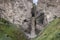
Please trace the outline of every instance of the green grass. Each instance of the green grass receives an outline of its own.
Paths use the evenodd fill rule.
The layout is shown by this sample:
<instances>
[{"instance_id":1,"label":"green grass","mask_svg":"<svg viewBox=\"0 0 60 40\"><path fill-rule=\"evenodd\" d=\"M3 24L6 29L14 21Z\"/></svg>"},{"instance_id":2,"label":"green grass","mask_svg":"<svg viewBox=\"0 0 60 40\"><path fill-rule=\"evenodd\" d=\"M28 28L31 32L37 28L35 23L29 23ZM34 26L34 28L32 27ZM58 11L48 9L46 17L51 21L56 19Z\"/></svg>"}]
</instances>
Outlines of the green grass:
<instances>
[{"instance_id":1,"label":"green grass","mask_svg":"<svg viewBox=\"0 0 60 40\"><path fill-rule=\"evenodd\" d=\"M11 23L7 21L4 19L0 19L0 40L26 40L26 38L23 32L19 29L17 29L17 27Z\"/></svg>"},{"instance_id":2,"label":"green grass","mask_svg":"<svg viewBox=\"0 0 60 40\"><path fill-rule=\"evenodd\" d=\"M60 40L60 19L58 18L54 20L49 24L47 26L42 32L40 35L41 36L39 36L33 40Z\"/></svg>"}]
</instances>

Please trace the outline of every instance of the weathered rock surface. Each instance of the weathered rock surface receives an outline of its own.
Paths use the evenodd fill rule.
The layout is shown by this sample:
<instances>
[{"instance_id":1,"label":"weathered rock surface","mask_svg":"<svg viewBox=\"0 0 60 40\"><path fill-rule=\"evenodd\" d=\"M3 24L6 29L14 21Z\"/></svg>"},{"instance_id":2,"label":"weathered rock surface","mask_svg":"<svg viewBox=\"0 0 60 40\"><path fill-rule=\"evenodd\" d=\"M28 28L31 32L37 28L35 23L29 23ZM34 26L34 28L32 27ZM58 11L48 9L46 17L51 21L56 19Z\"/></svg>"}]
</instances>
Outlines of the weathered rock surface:
<instances>
[{"instance_id":1,"label":"weathered rock surface","mask_svg":"<svg viewBox=\"0 0 60 40\"><path fill-rule=\"evenodd\" d=\"M38 0L38 4L37 5L36 15L35 16L36 16L36 25L34 24L35 22L32 22L34 20L32 19L32 14L31 15L32 7L34 6L32 5L32 0L0 0L0 19L1 17L11 22L11 23L19 25L19 26L23 26L21 27L22 29L29 38L34 38L36 35L35 34L38 34L44 28L44 25L45 25L54 19L54 17L58 16L57 17L60 17L60 0ZM34 9L33 11L35 11ZM34 25L36 26L34 27ZM35 31L33 32L33 31ZM34 12L35 13L35 12ZM35 18L35 17L34 18ZM33 24L33 25L32 24ZM18 27L19 28L19 27ZM33 29L34 29L34 30Z\"/></svg>"},{"instance_id":2,"label":"weathered rock surface","mask_svg":"<svg viewBox=\"0 0 60 40\"><path fill-rule=\"evenodd\" d=\"M0 0L0 17L1 17L9 21L14 24L16 24L22 26L22 28L21 26L22 30L29 30L28 33L31 29L29 28L32 27L28 24L30 24L31 16L31 12L32 4L32 0Z\"/></svg>"},{"instance_id":3,"label":"weathered rock surface","mask_svg":"<svg viewBox=\"0 0 60 40\"><path fill-rule=\"evenodd\" d=\"M44 27L44 26L53 20L55 19L53 18L60 17L60 0L38 0L36 12L36 30L39 30L39 33Z\"/></svg>"},{"instance_id":4,"label":"weathered rock surface","mask_svg":"<svg viewBox=\"0 0 60 40\"><path fill-rule=\"evenodd\" d=\"M2 17L8 20L12 23L22 25L24 20L25 20L29 21L31 17L31 14L32 2L31 2L27 0L0 0L0 10L2 10L2 14L4 15L1 15Z\"/></svg>"},{"instance_id":5,"label":"weathered rock surface","mask_svg":"<svg viewBox=\"0 0 60 40\"><path fill-rule=\"evenodd\" d=\"M53 17L55 16L60 17L60 0L38 0L37 10L41 11L42 10L44 12L45 16L47 19L47 21L48 23L54 19Z\"/></svg>"}]
</instances>

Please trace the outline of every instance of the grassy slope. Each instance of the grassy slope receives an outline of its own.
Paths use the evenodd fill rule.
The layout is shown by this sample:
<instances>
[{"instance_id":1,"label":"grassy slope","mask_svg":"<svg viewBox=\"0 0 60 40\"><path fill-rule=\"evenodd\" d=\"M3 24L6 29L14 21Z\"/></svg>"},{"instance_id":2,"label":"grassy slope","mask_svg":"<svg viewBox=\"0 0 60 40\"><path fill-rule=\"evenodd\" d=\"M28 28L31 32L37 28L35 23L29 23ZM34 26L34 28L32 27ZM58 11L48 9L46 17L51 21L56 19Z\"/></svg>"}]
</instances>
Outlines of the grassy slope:
<instances>
[{"instance_id":1,"label":"grassy slope","mask_svg":"<svg viewBox=\"0 0 60 40\"><path fill-rule=\"evenodd\" d=\"M7 21L3 19L0 19L0 40L26 40L25 36L24 36L23 32L20 31L20 30L16 28L16 26Z\"/></svg>"},{"instance_id":2,"label":"grassy slope","mask_svg":"<svg viewBox=\"0 0 60 40\"><path fill-rule=\"evenodd\" d=\"M41 35L35 39L33 40L60 40L60 19L56 19L50 23L43 31Z\"/></svg>"}]
</instances>

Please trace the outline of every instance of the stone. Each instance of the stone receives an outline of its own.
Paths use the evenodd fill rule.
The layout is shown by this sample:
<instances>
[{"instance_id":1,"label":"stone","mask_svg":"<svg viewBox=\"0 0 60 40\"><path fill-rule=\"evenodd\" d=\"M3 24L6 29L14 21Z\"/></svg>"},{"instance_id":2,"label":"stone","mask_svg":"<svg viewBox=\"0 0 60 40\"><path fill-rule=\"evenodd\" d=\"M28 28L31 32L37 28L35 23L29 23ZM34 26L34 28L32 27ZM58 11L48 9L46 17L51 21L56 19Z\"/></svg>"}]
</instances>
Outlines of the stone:
<instances>
[{"instance_id":1,"label":"stone","mask_svg":"<svg viewBox=\"0 0 60 40\"><path fill-rule=\"evenodd\" d=\"M25 19L29 21L31 17L31 14L32 2L25 0L0 0L0 2L3 2L1 3L0 3L0 7L2 10L6 10L1 12L4 12L2 14L3 19L4 18L12 23L22 25L22 24Z\"/></svg>"},{"instance_id":2,"label":"stone","mask_svg":"<svg viewBox=\"0 0 60 40\"><path fill-rule=\"evenodd\" d=\"M17 25L18 28L21 27L22 30L24 31L28 29L28 28L32 26L29 26L32 14L31 16L31 8L33 7L32 4L32 0L0 0L0 17L1 17L14 24L19 25L21 25L18 27Z\"/></svg>"},{"instance_id":3,"label":"stone","mask_svg":"<svg viewBox=\"0 0 60 40\"><path fill-rule=\"evenodd\" d=\"M54 18L54 16L60 17L60 0L38 0L37 9L37 10L41 10L45 13L45 17L46 17L48 23L52 21Z\"/></svg>"}]
</instances>

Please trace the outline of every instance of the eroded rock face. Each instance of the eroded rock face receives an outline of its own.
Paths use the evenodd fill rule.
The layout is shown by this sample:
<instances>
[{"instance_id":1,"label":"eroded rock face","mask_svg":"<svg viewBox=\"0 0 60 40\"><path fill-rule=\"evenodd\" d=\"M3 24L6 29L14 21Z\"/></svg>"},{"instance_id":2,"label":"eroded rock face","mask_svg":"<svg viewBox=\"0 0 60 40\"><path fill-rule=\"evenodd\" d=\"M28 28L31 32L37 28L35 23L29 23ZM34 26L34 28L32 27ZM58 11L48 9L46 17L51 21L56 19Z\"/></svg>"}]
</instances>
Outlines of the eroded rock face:
<instances>
[{"instance_id":1,"label":"eroded rock face","mask_svg":"<svg viewBox=\"0 0 60 40\"><path fill-rule=\"evenodd\" d=\"M54 18L54 16L60 17L60 0L38 0L37 10L41 10L40 11L42 10L44 12L46 19L47 17L47 21L48 23L51 22Z\"/></svg>"},{"instance_id":2,"label":"eroded rock face","mask_svg":"<svg viewBox=\"0 0 60 40\"><path fill-rule=\"evenodd\" d=\"M0 17L1 17L11 22L12 23L22 26L22 30L28 30L26 29L30 30L28 28L30 27L29 23L30 25L31 16L31 12L32 4L32 0L0 0Z\"/></svg>"},{"instance_id":3,"label":"eroded rock face","mask_svg":"<svg viewBox=\"0 0 60 40\"><path fill-rule=\"evenodd\" d=\"M43 30L45 25L46 25L53 20L55 19L53 18L60 17L60 0L38 0L36 12L36 32L38 33L42 30Z\"/></svg>"},{"instance_id":4,"label":"eroded rock face","mask_svg":"<svg viewBox=\"0 0 60 40\"><path fill-rule=\"evenodd\" d=\"M27 23L28 24L29 23L31 16L31 14L32 2L28 0L0 0L0 10L2 10L1 13L2 11L1 16L12 23L16 24L23 25L23 22L28 22ZM24 21L25 20L27 21ZM25 23L24 23L24 24L25 24Z\"/></svg>"}]
</instances>

